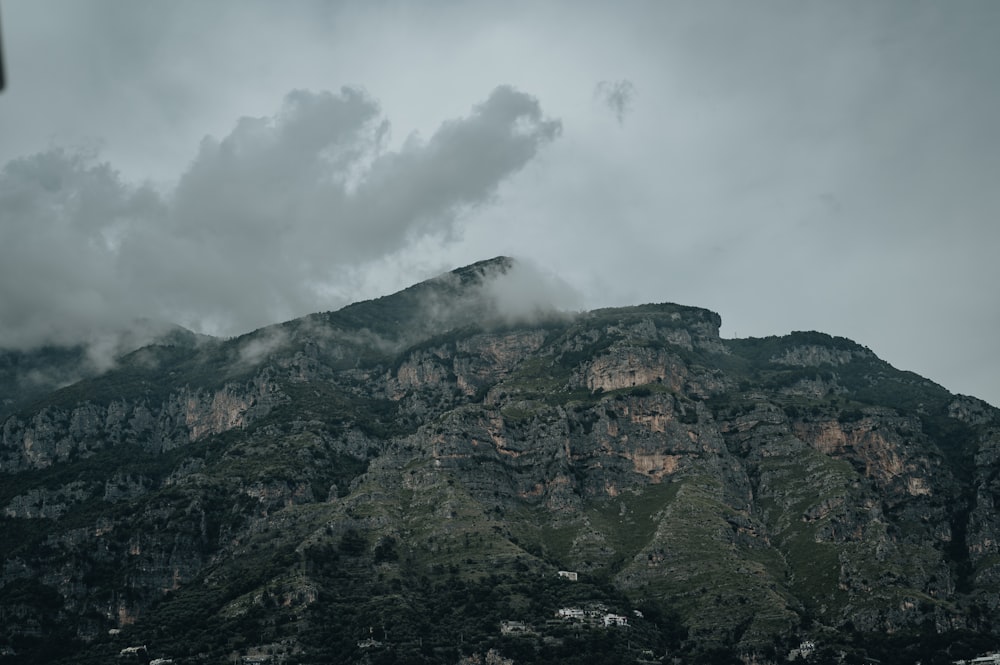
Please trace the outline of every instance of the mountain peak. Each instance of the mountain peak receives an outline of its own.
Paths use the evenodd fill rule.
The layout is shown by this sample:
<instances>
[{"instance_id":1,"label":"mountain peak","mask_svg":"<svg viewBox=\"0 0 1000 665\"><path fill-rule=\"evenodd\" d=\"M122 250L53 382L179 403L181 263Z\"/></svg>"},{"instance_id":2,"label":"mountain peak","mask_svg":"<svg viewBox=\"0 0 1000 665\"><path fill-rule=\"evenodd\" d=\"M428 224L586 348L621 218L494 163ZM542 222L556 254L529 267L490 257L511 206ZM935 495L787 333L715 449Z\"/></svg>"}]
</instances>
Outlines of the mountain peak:
<instances>
[{"instance_id":1,"label":"mountain peak","mask_svg":"<svg viewBox=\"0 0 1000 665\"><path fill-rule=\"evenodd\" d=\"M509 318L511 283L519 275L527 280L535 279L534 275L520 275L520 269L526 267L511 257L498 256L449 271L392 294L352 304L325 315L330 323L339 328L365 329L386 339L406 343L454 329L474 325L489 326Z\"/></svg>"},{"instance_id":2,"label":"mountain peak","mask_svg":"<svg viewBox=\"0 0 1000 665\"><path fill-rule=\"evenodd\" d=\"M506 274L518 264L516 260L507 256L498 256L493 258L479 261L469 265L455 269L444 275L457 275L463 284L472 283L480 283L485 279L489 279Z\"/></svg>"}]
</instances>

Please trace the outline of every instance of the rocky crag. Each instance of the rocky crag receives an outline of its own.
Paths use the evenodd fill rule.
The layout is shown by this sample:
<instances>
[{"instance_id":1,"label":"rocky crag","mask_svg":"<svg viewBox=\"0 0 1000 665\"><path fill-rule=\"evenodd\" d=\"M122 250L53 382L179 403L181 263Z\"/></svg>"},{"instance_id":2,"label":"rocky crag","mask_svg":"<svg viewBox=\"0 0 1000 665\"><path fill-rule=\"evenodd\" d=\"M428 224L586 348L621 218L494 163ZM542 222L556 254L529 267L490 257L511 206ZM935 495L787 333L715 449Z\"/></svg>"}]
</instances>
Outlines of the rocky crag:
<instances>
[{"instance_id":1,"label":"rocky crag","mask_svg":"<svg viewBox=\"0 0 1000 665\"><path fill-rule=\"evenodd\" d=\"M122 356L114 369L42 395L8 390L0 433L0 662L101 662L135 644L176 663L245 657L284 662L455 662L489 653L518 662L569 661L581 653L610 662L750 658L779 661L803 639L822 645L813 658L947 661L989 645L1000 631L999 411L976 398L953 395L929 380L895 369L855 342L812 332L760 339L721 339L717 313L670 303L566 314L504 315L489 286L517 267L504 257L464 268L387 297L308 317L224 341L175 336ZM565 607L596 608L632 621L627 632L557 618ZM559 578L559 570L577 572L578 582Z\"/></svg>"}]
</instances>

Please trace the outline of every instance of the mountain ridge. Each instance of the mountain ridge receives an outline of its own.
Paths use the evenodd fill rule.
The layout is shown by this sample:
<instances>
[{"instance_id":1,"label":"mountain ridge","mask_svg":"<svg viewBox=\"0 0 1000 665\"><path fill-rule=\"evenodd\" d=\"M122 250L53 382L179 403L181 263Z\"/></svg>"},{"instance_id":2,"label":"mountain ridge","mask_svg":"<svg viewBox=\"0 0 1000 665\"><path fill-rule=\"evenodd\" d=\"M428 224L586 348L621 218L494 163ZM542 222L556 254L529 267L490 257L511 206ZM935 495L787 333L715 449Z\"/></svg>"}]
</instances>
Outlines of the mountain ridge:
<instances>
[{"instance_id":1,"label":"mountain ridge","mask_svg":"<svg viewBox=\"0 0 1000 665\"><path fill-rule=\"evenodd\" d=\"M457 662L494 652L517 662L633 662L649 656L729 662L742 653L776 663L804 639L821 645L822 658L943 661L983 650L999 636L1000 523L993 509L999 490L1000 412L978 399L952 395L932 381L896 369L853 341L810 331L769 338L722 339L719 314L693 306L651 304L570 314L540 311L506 317L491 285L516 267L500 257L444 274L393 295L271 326L228 340L143 347L120 359L116 368L25 405L0 421L1 616L0 662L96 662L137 643L177 663L265 654L277 662ZM557 618L557 609L590 607L631 620L629 632ZM500 622L524 624L524 635L503 633ZM559 570L577 572L577 584L559 578Z\"/></svg>"}]
</instances>

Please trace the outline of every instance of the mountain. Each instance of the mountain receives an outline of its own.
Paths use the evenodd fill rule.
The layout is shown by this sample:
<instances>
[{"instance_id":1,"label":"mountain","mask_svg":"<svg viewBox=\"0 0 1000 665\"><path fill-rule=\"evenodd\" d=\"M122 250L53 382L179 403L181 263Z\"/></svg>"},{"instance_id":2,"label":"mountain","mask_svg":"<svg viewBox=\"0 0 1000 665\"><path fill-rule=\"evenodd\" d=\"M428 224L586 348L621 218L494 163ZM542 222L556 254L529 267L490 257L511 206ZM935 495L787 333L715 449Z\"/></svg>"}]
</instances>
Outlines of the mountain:
<instances>
[{"instance_id":1,"label":"mountain","mask_svg":"<svg viewBox=\"0 0 1000 665\"><path fill-rule=\"evenodd\" d=\"M113 365L116 358L151 344L178 346L193 346L211 338L196 334L179 326L140 319L127 328L93 332L89 341L71 345L48 344L32 350L0 349L0 421L21 408L57 389L100 374Z\"/></svg>"},{"instance_id":2,"label":"mountain","mask_svg":"<svg viewBox=\"0 0 1000 665\"><path fill-rule=\"evenodd\" d=\"M892 367L855 342L812 331L759 339L721 339L718 314L691 306L652 304L569 315L540 309L511 311L499 295L520 266L504 256L457 270L390 296L287 322L229 340L168 338L124 354L109 371L12 403L0 427L0 663L102 662L449 663L783 661L791 654L816 662L946 663L993 648L1000 633L1000 518L993 507L1000 492L1000 411L980 400L951 394L928 379Z\"/></svg>"}]
</instances>

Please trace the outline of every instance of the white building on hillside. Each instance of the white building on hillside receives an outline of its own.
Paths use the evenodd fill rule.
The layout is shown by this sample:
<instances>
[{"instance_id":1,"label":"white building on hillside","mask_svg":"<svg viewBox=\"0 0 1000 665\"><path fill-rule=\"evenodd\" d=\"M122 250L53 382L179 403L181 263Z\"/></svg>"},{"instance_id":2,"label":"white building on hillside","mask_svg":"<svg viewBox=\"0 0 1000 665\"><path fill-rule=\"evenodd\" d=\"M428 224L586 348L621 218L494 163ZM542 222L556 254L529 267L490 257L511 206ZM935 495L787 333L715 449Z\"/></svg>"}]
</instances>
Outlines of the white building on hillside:
<instances>
[{"instance_id":1,"label":"white building on hillside","mask_svg":"<svg viewBox=\"0 0 1000 665\"><path fill-rule=\"evenodd\" d=\"M610 613L603 616L603 624L605 627L618 626L628 626L628 619L624 616Z\"/></svg>"},{"instance_id":2,"label":"white building on hillside","mask_svg":"<svg viewBox=\"0 0 1000 665\"><path fill-rule=\"evenodd\" d=\"M965 660L961 660L953 661L955 665L1000 665L1000 652L991 652L967 661Z\"/></svg>"},{"instance_id":3,"label":"white building on hillside","mask_svg":"<svg viewBox=\"0 0 1000 665\"><path fill-rule=\"evenodd\" d=\"M561 608L555 613L559 618L566 619L573 619L582 621L585 617L584 609L568 607L566 608Z\"/></svg>"}]
</instances>

